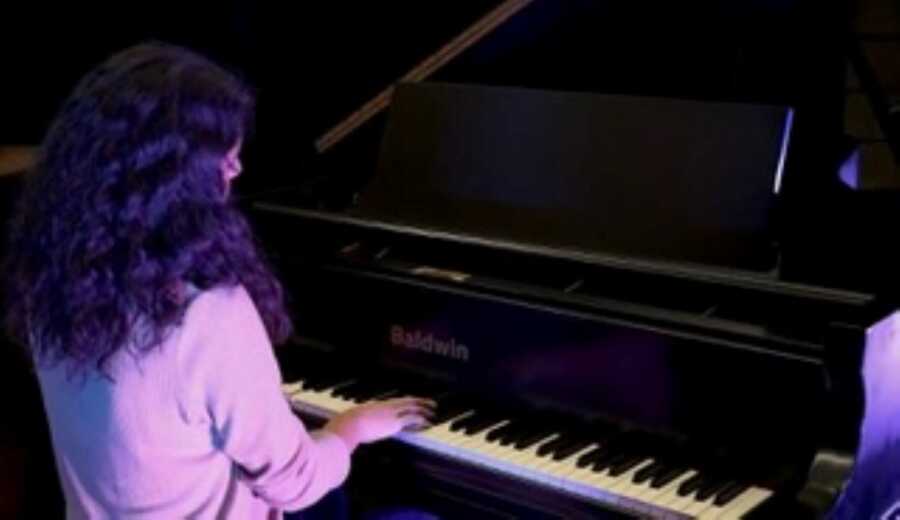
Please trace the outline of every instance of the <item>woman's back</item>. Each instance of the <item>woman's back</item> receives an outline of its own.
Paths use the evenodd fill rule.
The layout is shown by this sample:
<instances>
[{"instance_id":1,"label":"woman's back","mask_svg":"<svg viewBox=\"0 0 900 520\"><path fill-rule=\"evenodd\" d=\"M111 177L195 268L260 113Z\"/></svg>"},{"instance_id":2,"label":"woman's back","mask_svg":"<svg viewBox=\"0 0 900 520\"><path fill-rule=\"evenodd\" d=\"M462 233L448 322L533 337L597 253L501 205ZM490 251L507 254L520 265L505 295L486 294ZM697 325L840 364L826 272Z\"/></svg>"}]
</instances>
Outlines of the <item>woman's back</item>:
<instances>
[{"instance_id":1,"label":"woman's back","mask_svg":"<svg viewBox=\"0 0 900 520\"><path fill-rule=\"evenodd\" d=\"M305 433L284 404L280 407L259 391L258 381L277 378L277 368L251 303L243 288L219 288L197 296L188 309L182 326L174 330L160 346L140 355L122 349L110 358L108 376L98 372L70 379L63 364L38 371L70 518L218 518L265 518L272 506L253 494L249 479L245 482L232 467L233 461L223 448L233 439L222 439L222 425L209 412L219 407L233 407L256 412L256 416L240 415L242 423L255 422L269 431L259 432L258 452L294 450ZM236 384L246 381L248 400L257 400L253 407L213 402L218 398L229 400L234 396L216 395L210 385L211 369ZM347 454L341 454L339 444L330 443L329 464L321 464L319 481L330 486L342 481L347 469ZM269 453L252 455L242 452L240 458L276 460ZM228 362L234 355L246 360L238 366ZM312 446L304 446L304 453L312 454ZM222 333L220 340L209 332ZM228 374L229 367L240 371Z\"/></svg>"}]
</instances>

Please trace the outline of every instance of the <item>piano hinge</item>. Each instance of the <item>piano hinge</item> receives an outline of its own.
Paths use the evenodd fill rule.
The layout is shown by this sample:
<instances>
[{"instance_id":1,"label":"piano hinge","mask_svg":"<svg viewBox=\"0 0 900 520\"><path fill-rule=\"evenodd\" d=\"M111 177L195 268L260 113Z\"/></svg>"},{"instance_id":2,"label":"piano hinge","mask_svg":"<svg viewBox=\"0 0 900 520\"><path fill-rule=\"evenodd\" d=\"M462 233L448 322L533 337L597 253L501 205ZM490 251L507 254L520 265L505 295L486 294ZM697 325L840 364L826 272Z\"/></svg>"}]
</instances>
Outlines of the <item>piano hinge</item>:
<instances>
[{"instance_id":1,"label":"piano hinge","mask_svg":"<svg viewBox=\"0 0 900 520\"><path fill-rule=\"evenodd\" d=\"M571 293L577 290L582 287L584 283L584 279L577 279L577 280L565 287L564 292L567 293Z\"/></svg>"}]
</instances>

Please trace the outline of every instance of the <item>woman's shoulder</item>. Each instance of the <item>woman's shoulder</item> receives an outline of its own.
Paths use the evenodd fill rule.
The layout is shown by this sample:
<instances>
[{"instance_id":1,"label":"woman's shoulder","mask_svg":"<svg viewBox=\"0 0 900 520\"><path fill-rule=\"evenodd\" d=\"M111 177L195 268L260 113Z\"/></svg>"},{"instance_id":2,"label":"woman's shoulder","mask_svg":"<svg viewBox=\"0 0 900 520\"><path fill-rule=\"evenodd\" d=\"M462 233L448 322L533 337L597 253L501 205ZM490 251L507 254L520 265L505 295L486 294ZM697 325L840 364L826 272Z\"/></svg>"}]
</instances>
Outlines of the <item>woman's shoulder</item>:
<instances>
[{"instance_id":1,"label":"woman's shoulder","mask_svg":"<svg viewBox=\"0 0 900 520\"><path fill-rule=\"evenodd\" d=\"M189 302L181 326L188 332L188 336L197 340L220 340L224 337L233 336L243 336L256 331L263 326L261 317L248 290L241 283L227 285L219 285L201 290L197 289Z\"/></svg>"},{"instance_id":2,"label":"woman's shoulder","mask_svg":"<svg viewBox=\"0 0 900 520\"><path fill-rule=\"evenodd\" d=\"M221 376L212 372L228 372L232 366L246 367L251 355L259 354L262 347L269 347L268 338L260 317L246 288L240 284L218 286L198 291L188 307L177 342L175 353L180 373L190 379Z\"/></svg>"},{"instance_id":3,"label":"woman's shoulder","mask_svg":"<svg viewBox=\"0 0 900 520\"><path fill-rule=\"evenodd\" d=\"M217 313L237 309L246 309L254 306L253 301L245 286L239 282L234 284L221 284L209 288L201 289L192 284L188 286L187 295L190 302L187 309L187 314L213 311Z\"/></svg>"}]
</instances>

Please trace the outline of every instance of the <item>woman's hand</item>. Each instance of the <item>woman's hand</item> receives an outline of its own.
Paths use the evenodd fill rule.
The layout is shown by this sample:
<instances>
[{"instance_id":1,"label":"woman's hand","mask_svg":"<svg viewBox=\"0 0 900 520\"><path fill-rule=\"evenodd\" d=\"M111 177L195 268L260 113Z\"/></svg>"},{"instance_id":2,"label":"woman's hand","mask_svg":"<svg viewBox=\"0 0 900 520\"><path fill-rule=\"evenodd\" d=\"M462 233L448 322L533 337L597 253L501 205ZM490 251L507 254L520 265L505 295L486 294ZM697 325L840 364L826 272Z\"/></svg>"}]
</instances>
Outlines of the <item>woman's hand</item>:
<instances>
[{"instance_id":1,"label":"woman's hand","mask_svg":"<svg viewBox=\"0 0 900 520\"><path fill-rule=\"evenodd\" d=\"M424 428L428 426L428 420L433 414L435 402L424 399L408 397L368 402L350 409L334 417L323 428L341 437L352 452L359 445L373 442L388 438L403 430Z\"/></svg>"}]
</instances>

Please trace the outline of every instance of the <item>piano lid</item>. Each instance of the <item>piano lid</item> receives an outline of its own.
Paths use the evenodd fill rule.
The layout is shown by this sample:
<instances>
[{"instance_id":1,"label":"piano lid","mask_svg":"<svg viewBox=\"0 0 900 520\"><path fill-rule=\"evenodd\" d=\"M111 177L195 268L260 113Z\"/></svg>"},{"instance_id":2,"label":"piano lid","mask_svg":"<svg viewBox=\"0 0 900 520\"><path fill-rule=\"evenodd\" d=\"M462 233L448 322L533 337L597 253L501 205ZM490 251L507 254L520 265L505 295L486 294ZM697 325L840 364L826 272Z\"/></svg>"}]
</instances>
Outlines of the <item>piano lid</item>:
<instances>
[{"instance_id":1,"label":"piano lid","mask_svg":"<svg viewBox=\"0 0 900 520\"><path fill-rule=\"evenodd\" d=\"M323 204L337 209L374 174L392 86L399 81L435 81L572 91L769 103L796 107L797 153L791 155L792 182L825 182L818 165L832 160L823 150L836 150L841 133L846 66L842 50L843 12L838 2L747 0L736 2L708 0L686 4L654 0L615 2L604 0L481 0L469 2L400 2L375 6L343 1L308 6L302 20L273 11L267 26L266 54L272 61L299 65L294 71L278 67L275 76L262 78L260 102L258 168L243 183L250 191L295 185L311 177L327 179ZM312 162L300 161L299 150L309 151Z\"/></svg>"},{"instance_id":2,"label":"piano lid","mask_svg":"<svg viewBox=\"0 0 900 520\"><path fill-rule=\"evenodd\" d=\"M779 215L782 244L792 252L782 259L782 278L816 284L863 287L855 273L871 272L847 267L846 255L835 255L833 221L846 203L834 174L843 142L842 128L846 67L843 50L845 23L840 2L750 0L739 2L705 1L682 5L656 0L628 3L593 0L481 0L470 3L400 3L369 8L343 1L315 6L315 22L305 25L302 34L314 51L307 57L296 43L296 30L273 27L268 55L302 61L303 76L280 73L262 83L257 162L249 162L254 173L242 181L241 191L291 207L330 211L337 217L376 174L380 144L384 138L392 86L402 79L567 91L733 101L794 107L791 152L787 156ZM295 25L293 17L275 17L284 24ZM333 132L350 121L351 131ZM293 194L274 194L287 187ZM307 149L309 161L297 153Z\"/></svg>"}]
</instances>

